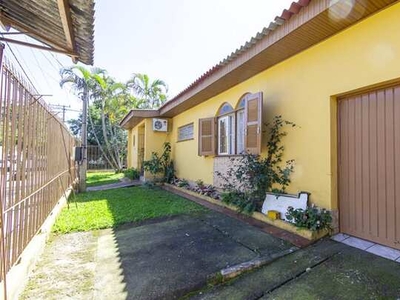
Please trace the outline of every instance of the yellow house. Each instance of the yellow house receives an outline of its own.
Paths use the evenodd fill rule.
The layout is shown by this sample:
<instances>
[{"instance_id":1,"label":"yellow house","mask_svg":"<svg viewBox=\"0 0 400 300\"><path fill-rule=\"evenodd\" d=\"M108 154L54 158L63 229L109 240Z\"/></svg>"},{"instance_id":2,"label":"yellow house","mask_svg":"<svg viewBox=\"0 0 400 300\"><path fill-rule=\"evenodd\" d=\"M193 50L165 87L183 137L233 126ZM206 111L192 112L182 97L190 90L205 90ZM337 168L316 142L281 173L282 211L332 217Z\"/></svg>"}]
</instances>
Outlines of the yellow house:
<instances>
[{"instance_id":1,"label":"yellow house","mask_svg":"<svg viewBox=\"0 0 400 300\"><path fill-rule=\"evenodd\" d=\"M239 154L243 150L265 154L266 137L260 125L278 115L297 124L284 139L285 158L296 160L289 192L307 191L311 193L311 201L317 205L334 211L340 231L400 249L400 1L338 0L299 0L248 42L195 81L187 88L157 110L132 110L120 124L129 131L128 166L140 169L143 160L149 159L152 151L161 152L163 143L169 141L172 146L172 155L178 177L194 181L200 179L209 184L217 184L216 171L225 170L231 156ZM163 130L163 120L167 120L167 131L157 131L156 124Z\"/></svg>"}]
</instances>

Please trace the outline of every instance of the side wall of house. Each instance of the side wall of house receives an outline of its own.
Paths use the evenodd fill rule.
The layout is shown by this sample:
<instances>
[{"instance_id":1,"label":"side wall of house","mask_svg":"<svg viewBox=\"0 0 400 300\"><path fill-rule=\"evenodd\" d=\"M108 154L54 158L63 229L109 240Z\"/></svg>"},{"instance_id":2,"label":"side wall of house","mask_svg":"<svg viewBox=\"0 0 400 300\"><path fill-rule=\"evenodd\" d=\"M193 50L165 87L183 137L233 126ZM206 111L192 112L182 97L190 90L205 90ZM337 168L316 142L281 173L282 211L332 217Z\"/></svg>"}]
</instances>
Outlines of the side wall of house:
<instances>
[{"instance_id":1,"label":"side wall of house","mask_svg":"<svg viewBox=\"0 0 400 300\"><path fill-rule=\"evenodd\" d=\"M145 128L146 122L145 120L141 122L136 126L128 130L128 143L127 152L128 150L127 159L127 164L128 168L132 168L139 169L140 167L139 156L140 148L144 145L144 141L141 141L141 139L145 140Z\"/></svg>"},{"instance_id":2,"label":"side wall of house","mask_svg":"<svg viewBox=\"0 0 400 300\"><path fill-rule=\"evenodd\" d=\"M136 167L134 163L134 161L137 156L136 150L134 146L133 145L133 137L135 136L135 132L137 132L137 127L133 128L128 130L128 142L127 149L128 153L127 158L127 168L134 168Z\"/></svg>"},{"instance_id":3,"label":"side wall of house","mask_svg":"<svg viewBox=\"0 0 400 300\"><path fill-rule=\"evenodd\" d=\"M147 118L149 119L145 119L145 128L144 149L145 147L144 159L145 161L151 159L152 152L156 152L160 155L163 151L163 146L165 142L170 142L171 133L167 132L158 132L153 130L152 118ZM152 177L150 173L146 170L145 175L145 179L151 179Z\"/></svg>"},{"instance_id":4,"label":"side wall of house","mask_svg":"<svg viewBox=\"0 0 400 300\"><path fill-rule=\"evenodd\" d=\"M337 95L394 80L400 79L400 2L323 42L275 66L173 118L173 129L170 135L173 148L177 176L191 180L201 179L207 183L213 183L213 157L198 157L198 118L214 117L222 102L229 102L233 107L245 92L253 93L263 91L264 98L263 120L267 122L277 115L282 115L284 119L294 122L299 126L295 128L288 128L288 136L284 137L285 159L295 159L295 168L289 192L307 191L311 193L311 200L318 205L331 209L337 209L337 184L336 99ZM177 143L177 128L194 121L194 139ZM152 143L163 143L166 139L153 134L154 138ZM146 146L146 158L150 154ZM266 143L266 135L261 142ZM145 141L149 142L151 138L147 137Z\"/></svg>"}]
</instances>

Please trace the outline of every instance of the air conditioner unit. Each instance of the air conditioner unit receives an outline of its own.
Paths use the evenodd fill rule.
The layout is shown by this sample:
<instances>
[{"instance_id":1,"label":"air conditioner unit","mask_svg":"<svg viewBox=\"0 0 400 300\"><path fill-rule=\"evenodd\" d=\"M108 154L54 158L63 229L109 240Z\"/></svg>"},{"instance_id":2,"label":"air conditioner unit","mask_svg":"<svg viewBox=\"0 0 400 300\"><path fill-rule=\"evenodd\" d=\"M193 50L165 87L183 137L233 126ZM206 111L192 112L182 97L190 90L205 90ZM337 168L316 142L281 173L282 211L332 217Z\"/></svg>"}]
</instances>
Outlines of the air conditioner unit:
<instances>
[{"instance_id":1,"label":"air conditioner unit","mask_svg":"<svg viewBox=\"0 0 400 300\"><path fill-rule=\"evenodd\" d=\"M153 131L167 132L168 128L168 121L165 119L163 119L153 118Z\"/></svg>"}]
</instances>

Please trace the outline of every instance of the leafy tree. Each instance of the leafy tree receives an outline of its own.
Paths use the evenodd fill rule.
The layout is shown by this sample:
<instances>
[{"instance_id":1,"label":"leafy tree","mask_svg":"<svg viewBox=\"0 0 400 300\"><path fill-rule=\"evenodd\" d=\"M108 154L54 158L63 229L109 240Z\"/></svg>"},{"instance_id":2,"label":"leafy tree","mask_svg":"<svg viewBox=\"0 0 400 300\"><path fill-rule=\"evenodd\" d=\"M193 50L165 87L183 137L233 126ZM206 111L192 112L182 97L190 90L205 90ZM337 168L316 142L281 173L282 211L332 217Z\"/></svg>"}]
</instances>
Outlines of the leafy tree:
<instances>
[{"instance_id":1,"label":"leafy tree","mask_svg":"<svg viewBox=\"0 0 400 300\"><path fill-rule=\"evenodd\" d=\"M103 88L100 84L103 84L101 78L105 75L106 71L102 69L96 68L91 71L81 66L74 66L67 68L63 68L60 72L61 77L60 86L68 84L72 87L74 93L84 101L89 102L90 99L95 99L100 95ZM100 110L94 105L89 105L89 110L88 117L90 125L88 131L88 142L97 144L104 158L115 170L119 170L122 168L121 157L114 156L114 153L107 150L112 147L104 147L106 138L100 135L105 131L99 133L98 126L104 127L104 122L102 124L98 122L100 114ZM82 122L82 115L78 120L70 121L70 125L72 122L72 130L78 133L78 128Z\"/></svg>"},{"instance_id":2,"label":"leafy tree","mask_svg":"<svg viewBox=\"0 0 400 300\"><path fill-rule=\"evenodd\" d=\"M88 144L94 145L98 145L103 156L107 161L116 171L120 171L123 167L123 162L126 156L127 135L125 130L119 126L119 122L131 109L138 108L154 108L159 106L166 101L166 94L167 88L165 83L160 80L151 81L147 75L143 74L135 74L133 78L126 83L119 82L109 76L106 70L98 68L94 68L89 70L81 66L73 66L73 67L62 69L60 85L70 84L74 92L83 100L89 102L88 117L89 121L88 138ZM82 121L82 115L78 119L69 121L71 129L75 134L79 134Z\"/></svg>"},{"instance_id":3,"label":"leafy tree","mask_svg":"<svg viewBox=\"0 0 400 300\"><path fill-rule=\"evenodd\" d=\"M146 109L152 109L160 107L167 99L166 93L168 92L168 88L165 82L158 79L151 81L147 74L134 73L132 77L127 83L127 87L133 90L134 93L140 101L138 103L139 108Z\"/></svg>"}]
</instances>

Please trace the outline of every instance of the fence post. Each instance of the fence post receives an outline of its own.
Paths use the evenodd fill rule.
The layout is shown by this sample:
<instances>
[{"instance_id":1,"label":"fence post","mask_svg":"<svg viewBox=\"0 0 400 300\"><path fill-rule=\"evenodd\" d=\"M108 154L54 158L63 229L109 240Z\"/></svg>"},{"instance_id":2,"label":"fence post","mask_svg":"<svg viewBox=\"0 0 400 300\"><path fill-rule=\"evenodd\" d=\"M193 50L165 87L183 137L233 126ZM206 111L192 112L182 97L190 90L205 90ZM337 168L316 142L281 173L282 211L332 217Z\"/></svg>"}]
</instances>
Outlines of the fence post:
<instances>
[{"instance_id":1,"label":"fence post","mask_svg":"<svg viewBox=\"0 0 400 300\"><path fill-rule=\"evenodd\" d=\"M8 299L7 298L7 290L6 267L6 259L5 246L4 231L3 208L4 194L5 190L1 189L0 194L0 249L1 261L0 265L1 271L0 269L1 274L0 279L2 279L3 285L4 300ZM0 43L0 102L2 99L2 88L1 84L2 80L1 81L2 75L2 67L4 44ZM3 181L7 179L3 176L1 171L0 175L1 179L1 187L3 187ZM4 167L5 161L2 162L2 167ZM1 125L1 119L0 122Z\"/></svg>"}]
</instances>

